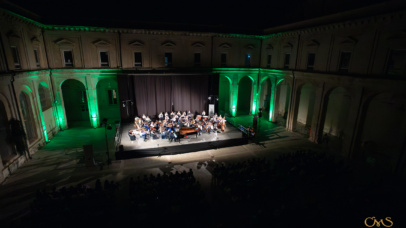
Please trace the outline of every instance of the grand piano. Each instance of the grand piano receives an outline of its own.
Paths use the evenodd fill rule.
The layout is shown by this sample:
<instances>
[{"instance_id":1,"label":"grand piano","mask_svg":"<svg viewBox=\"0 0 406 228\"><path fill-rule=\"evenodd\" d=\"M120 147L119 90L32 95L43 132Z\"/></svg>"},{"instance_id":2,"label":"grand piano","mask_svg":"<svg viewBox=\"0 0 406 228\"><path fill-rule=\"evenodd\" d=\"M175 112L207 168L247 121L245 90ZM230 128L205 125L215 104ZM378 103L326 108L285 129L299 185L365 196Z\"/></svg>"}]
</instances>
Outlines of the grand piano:
<instances>
[{"instance_id":1,"label":"grand piano","mask_svg":"<svg viewBox=\"0 0 406 228\"><path fill-rule=\"evenodd\" d=\"M179 131L179 136L177 138L179 141L180 143L180 138L182 138L187 135L195 134L197 139L197 134L199 130L199 128L197 127L181 127Z\"/></svg>"}]
</instances>

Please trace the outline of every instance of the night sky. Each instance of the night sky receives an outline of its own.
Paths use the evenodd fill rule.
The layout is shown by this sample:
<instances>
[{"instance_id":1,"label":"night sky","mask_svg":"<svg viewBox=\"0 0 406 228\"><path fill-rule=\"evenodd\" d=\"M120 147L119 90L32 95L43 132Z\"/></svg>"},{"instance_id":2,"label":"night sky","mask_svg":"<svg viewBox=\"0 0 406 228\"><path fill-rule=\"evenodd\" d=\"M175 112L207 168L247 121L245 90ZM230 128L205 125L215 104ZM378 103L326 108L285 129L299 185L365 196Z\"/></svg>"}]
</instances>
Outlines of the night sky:
<instances>
[{"instance_id":1,"label":"night sky","mask_svg":"<svg viewBox=\"0 0 406 228\"><path fill-rule=\"evenodd\" d=\"M216 31L233 32L263 29L330 14L383 2L391 2L387 0L302 0L234 1L174 1L131 1L115 0L106 5L104 1L88 1L72 0L66 1L44 0L8 0L41 16L40 22L49 24L81 25L111 27L123 27L165 29L171 28L192 30L207 31Z\"/></svg>"}]
</instances>

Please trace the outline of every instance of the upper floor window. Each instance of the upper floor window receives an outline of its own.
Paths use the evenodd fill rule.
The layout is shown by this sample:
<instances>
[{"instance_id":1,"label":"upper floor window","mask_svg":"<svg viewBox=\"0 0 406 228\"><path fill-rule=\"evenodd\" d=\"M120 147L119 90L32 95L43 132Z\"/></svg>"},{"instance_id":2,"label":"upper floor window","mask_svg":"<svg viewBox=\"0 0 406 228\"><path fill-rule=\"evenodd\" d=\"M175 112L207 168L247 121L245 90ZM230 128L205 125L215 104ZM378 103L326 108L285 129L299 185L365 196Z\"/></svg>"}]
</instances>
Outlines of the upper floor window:
<instances>
[{"instance_id":1,"label":"upper floor window","mask_svg":"<svg viewBox=\"0 0 406 228\"><path fill-rule=\"evenodd\" d=\"M338 71L341 72L345 73L348 72L351 56L351 52L341 52L340 58L339 67Z\"/></svg>"},{"instance_id":2,"label":"upper floor window","mask_svg":"<svg viewBox=\"0 0 406 228\"><path fill-rule=\"evenodd\" d=\"M117 97L116 90L108 90L109 103L110 105L117 104Z\"/></svg>"},{"instance_id":3,"label":"upper floor window","mask_svg":"<svg viewBox=\"0 0 406 228\"><path fill-rule=\"evenodd\" d=\"M38 49L34 49L34 55L37 68L38 67L40 67L40 63Z\"/></svg>"},{"instance_id":4,"label":"upper floor window","mask_svg":"<svg viewBox=\"0 0 406 228\"><path fill-rule=\"evenodd\" d=\"M405 74L406 58L406 50L391 50L388 61L387 65L386 74L393 76L400 76Z\"/></svg>"},{"instance_id":5,"label":"upper floor window","mask_svg":"<svg viewBox=\"0 0 406 228\"><path fill-rule=\"evenodd\" d=\"M251 54L245 54L245 67L251 67Z\"/></svg>"},{"instance_id":6,"label":"upper floor window","mask_svg":"<svg viewBox=\"0 0 406 228\"><path fill-rule=\"evenodd\" d=\"M201 54L199 53L194 53L194 66L198 66L197 67L201 65Z\"/></svg>"},{"instance_id":7,"label":"upper floor window","mask_svg":"<svg viewBox=\"0 0 406 228\"><path fill-rule=\"evenodd\" d=\"M100 66L103 67L108 67L109 65L109 56L107 51L100 51Z\"/></svg>"},{"instance_id":8,"label":"upper floor window","mask_svg":"<svg viewBox=\"0 0 406 228\"><path fill-rule=\"evenodd\" d=\"M63 51L64 59L64 63L65 67L73 67L73 56L72 51Z\"/></svg>"},{"instance_id":9,"label":"upper floor window","mask_svg":"<svg viewBox=\"0 0 406 228\"><path fill-rule=\"evenodd\" d=\"M142 67L142 53L140 52L134 52L134 66L137 67Z\"/></svg>"},{"instance_id":10,"label":"upper floor window","mask_svg":"<svg viewBox=\"0 0 406 228\"><path fill-rule=\"evenodd\" d=\"M16 46L11 46L11 50L12 52L14 65L15 69L21 69L21 66L19 54L18 50Z\"/></svg>"},{"instance_id":11,"label":"upper floor window","mask_svg":"<svg viewBox=\"0 0 406 228\"><path fill-rule=\"evenodd\" d=\"M222 53L221 56L221 67L226 67L227 65L227 54L226 53Z\"/></svg>"},{"instance_id":12,"label":"upper floor window","mask_svg":"<svg viewBox=\"0 0 406 228\"><path fill-rule=\"evenodd\" d=\"M315 54L314 53L310 53L308 54L307 63L307 70L314 70L315 56Z\"/></svg>"},{"instance_id":13,"label":"upper floor window","mask_svg":"<svg viewBox=\"0 0 406 228\"><path fill-rule=\"evenodd\" d=\"M288 54L285 54L284 65L284 69L289 69L290 67L290 53L286 53Z\"/></svg>"},{"instance_id":14,"label":"upper floor window","mask_svg":"<svg viewBox=\"0 0 406 228\"><path fill-rule=\"evenodd\" d=\"M172 67L172 53L165 53L165 67Z\"/></svg>"},{"instance_id":15,"label":"upper floor window","mask_svg":"<svg viewBox=\"0 0 406 228\"><path fill-rule=\"evenodd\" d=\"M271 65L272 55L268 55L267 58L267 68L271 68Z\"/></svg>"}]
</instances>

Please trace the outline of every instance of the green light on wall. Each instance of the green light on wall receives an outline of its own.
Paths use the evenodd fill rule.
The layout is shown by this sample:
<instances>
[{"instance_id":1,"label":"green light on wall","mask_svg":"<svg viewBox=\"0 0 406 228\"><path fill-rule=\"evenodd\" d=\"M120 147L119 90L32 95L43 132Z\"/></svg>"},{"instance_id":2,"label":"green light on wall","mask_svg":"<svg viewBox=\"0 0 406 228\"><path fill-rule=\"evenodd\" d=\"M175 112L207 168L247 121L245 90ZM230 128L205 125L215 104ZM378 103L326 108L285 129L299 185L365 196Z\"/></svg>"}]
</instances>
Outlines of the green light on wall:
<instances>
[{"instance_id":1,"label":"green light on wall","mask_svg":"<svg viewBox=\"0 0 406 228\"><path fill-rule=\"evenodd\" d=\"M256 109L256 101L254 101L253 104L252 110L252 114L255 115Z\"/></svg>"},{"instance_id":2,"label":"green light on wall","mask_svg":"<svg viewBox=\"0 0 406 228\"><path fill-rule=\"evenodd\" d=\"M235 105L233 105L232 110L232 116L235 117L236 115L236 109Z\"/></svg>"}]
</instances>

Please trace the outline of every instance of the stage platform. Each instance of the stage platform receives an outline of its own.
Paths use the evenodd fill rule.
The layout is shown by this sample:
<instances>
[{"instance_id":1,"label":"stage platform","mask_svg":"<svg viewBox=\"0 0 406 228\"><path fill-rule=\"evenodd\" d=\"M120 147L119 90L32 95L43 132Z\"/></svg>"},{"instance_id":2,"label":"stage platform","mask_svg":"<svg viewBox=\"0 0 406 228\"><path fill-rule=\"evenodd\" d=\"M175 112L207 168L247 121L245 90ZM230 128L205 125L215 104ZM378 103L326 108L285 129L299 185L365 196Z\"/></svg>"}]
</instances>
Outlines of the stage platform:
<instances>
[{"instance_id":1,"label":"stage platform","mask_svg":"<svg viewBox=\"0 0 406 228\"><path fill-rule=\"evenodd\" d=\"M120 144L124 148L116 152L116 160L143 157L186 153L233 146L243 145L248 143L248 138L243 136L242 132L232 125L227 122L225 131L220 133L220 131L209 134L205 132L198 136L194 134L180 139L180 141L173 141L171 142L167 139L154 139L150 138L146 141L138 135L136 136L136 140L132 141L128 135L128 131L134 128L132 123L130 124L121 124L120 131L121 136L120 140Z\"/></svg>"}]
</instances>

